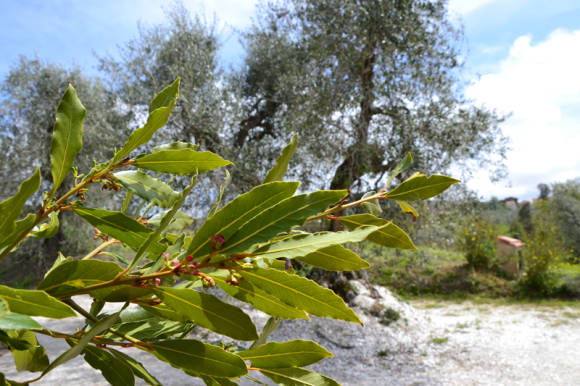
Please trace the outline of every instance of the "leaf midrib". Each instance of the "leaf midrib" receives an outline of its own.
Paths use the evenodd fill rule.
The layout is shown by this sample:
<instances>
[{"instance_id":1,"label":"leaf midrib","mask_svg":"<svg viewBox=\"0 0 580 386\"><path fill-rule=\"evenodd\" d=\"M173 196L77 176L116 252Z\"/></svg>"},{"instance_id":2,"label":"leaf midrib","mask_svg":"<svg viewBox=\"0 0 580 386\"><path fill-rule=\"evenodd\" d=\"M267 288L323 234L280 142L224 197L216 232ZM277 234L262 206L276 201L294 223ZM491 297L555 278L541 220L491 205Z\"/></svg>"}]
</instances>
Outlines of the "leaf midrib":
<instances>
[{"instance_id":1,"label":"leaf midrib","mask_svg":"<svg viewBox=\"0 0 580 386\"><path fill-rule=\"evenodd\" d=\"M397 237L383 231L383 228L387 228L388 226L395 225L390 221L380 226L374 225L378 227L379 228L375 231L369 234L369 236L376 232L380 233L382 235L395 240L402 242L406 241L405 240L399 237ZM356 225L361 226L367 226L370 224L366 224L355 221L351 219L344 218L340 218L340 221L349 222Z\"/></svg>"},{"instance_id":2,"label":"leaf midrib","mask_svg":"<svg viewBox=\"0 0 580 386\"><path fill-rule=\"evenodd\" d=\"M245 360L250 360L258 358L263 358L278 357L296 355L303 354L307 354L322 355L322 353L318 351L295 351L297 352L292 352L276 353L261 355L250 356L246 356L238 355L241 357ZM242 354L244 353L239 353Z\"/></svg>"},{"instance_id":3,"label":"leaf midrib","mask_svg":"<svg viewBox=\"0 0 580 386\"><path fill-rule=\"evenodd\" d=\"M215 359L207 357L208 356L202 356L183 351L178 350L170 347L157 345L158 344L152 344L153 349L154 347L161 348L162 351L163 350L171 351L176 353L183 354L186 356L190 356L196 358L200 358L204 360L212 361L217 363L224 364L235 369L237 369L238 368L228 362ZM160 350L155 350L158 351Z\"/></svg>"},{"instance_id":4,"label":"leaf midrib","mask_svg":"<svg viewBox=\"0 0 580 386\"><path fill-rule=\"evenodd\" d=\"M216 235L221 234L226 230L237 224L239 224L242 219L248 214L260 207L262 205L253 207L245 212L234 221L229 223L225 226L220 229L215 233ZM277 200L278 196L283 195L287 193L286 191L280 191L275 195L270 197L270 198L264 202L267 203L272 200ZM201 244L198 248L191 253L192 257L193 256L206 245L210 242L211 239L207 239L206 241ZM273 207L273 205L267 207L263 210L247 220L246 223L250 221L262 213ZM221 209L223 210L227 208ZM239 230L239 228L235 231Z\"/></svg>"},{"instance_id":5,"label":"leaf midrib","mask_svg":"<svg viewBox=\"0 0 580 386\"><path fill-rule=\"evenodd\" d=\"M123 176L115 175L116 179L123 180L127 182L135 184L143 188L144 190L149 191L153 193L166 194L172 194L168 192L167 193L159 191L161 190L159 189L155 189L146 185L143 183L139 181ZM160 182L162 181L157 181Z\"/></svg>"},{"instance_id":6,"label":"leaf midrib","mask_svg":"<svg viewBox=\"0 0 580 386\"><path fill-rule=\"evenodd\" d=\"M112 279L114 276L108 279L84 279L80 278L72 280L69 280L52 285L49 287L45 287L41 290L47 292L53 289L68 285L69 285L76 288L72 283L76 282L74 281L79 281L98 284L106 282Z\"/></svg>"},{"instance_id":7,"label":"leaf midrib","mask_svg":"<svg viewBox=\"0 0 580 386\"><path fill-rule=\"evenodd\" d=\"M153 126L149 118L154 116L155 112L160 111L163 109L168 110L170 106L162 106L151 112L150 113L146 122L142 127L134 132L135 136L131 144L131 136L125 145L129 148L128 152L126 148L124 152L123 151L125 147L119 152L123 155L117 158L121 158L128 154L143 143L142 139L147 137L148 133L149 135L148 129ZM153 134L151 132L151 137Z\"/></svg>"},{"instance_id":8,"label":"leaf midrib","mask_svg":"<svg viewBox=\"0 0 580 386\"><path fill-rule=\"evenodd\" d=\"M345 315L344 311L339 309L328 303L325 303L304 293L297 290L292 287L287 286L280 282L275 281L270 279L263 276L256 275L256 274L249 271L243 271L242 276L245 274L259 278L263 280L274 284L287 289L291 291L313 300L315 302L331 308L339 312L339 314Z\"/></svg>"},{"instance_id":9,"label":"leaf midrib","mask_svg":"<svg viewBox=\"0 0 580 386\"><path fill-rule=\"evenodd\" d=\"M50 311L54 311L54 308L47 305L43 305L38 303L36 303L19 298L16 298L12 296L8 296L3 294L0 294L0 298L11 299L11 300L31 305L38 307L36 308L46 309Z\"/></svg>"},{"instance_id":10,"label":"leaf midrib","mask_svg":"<svg viewBox=\"0 0 580 386\"><path fill-rule=\"evenodd\" d=\"M70 139L72 135L72 113L70 119L67 114L63 113L67 117L68 125L68 135L66 139L66 142L63 156L62 158L61 167L59 171L58 180L60 183L62 180L62 174L64 170L64 166L68 149L70 143ZM74 106L70 105L71 109L74 109Z\"/></svg>"},{"instance_id":11,"label":"leaf midrib","mask_svg":"<svg viewBox=\"0 0 580 386\"><path fill-rule=\"evenodd\" d=\"M296 246L292 247L283 248L275 250L269 250L262 252L252 253L252 255L258 256L262 256L272 254L304 248L309 247L315 247L320 244L325 245L310 253L314 253L322 249L336 245L340 245L340 242L330 242L322 240L316 241L317 237L308 237L314 239L315 242L308 243L304 244L300 244ZM365 225L363 226L374 227L378 229L378 227L371 225ZM290 242L289 239L285 239L284 242ZM375 233L374 232L369 233ZM328 233L331 234L333 233Z\"/></svg>"},{"instance_id":12,"label":"leaf midrib","mask_svg":"<svg viewBox=\"0 0 580 386\"><path fill-rule=\"evenodd\" d=\"M300 311L304 313L305 317L305 318L309 319L307 314L304 311L291 306L282 301L283 300L277 299L281 302L277 302L263 295L256 292L251 291L240 286L237 286L239 287L235 287L239 290L244 291L257 297L259 297L266 301L271 303L277 307L284 308L288 308L292 311ZM215 276L211 276L213 279L226 284L225 280Z\"/></svg>"},{"instance_id":13,"label":"leaf midrib","mask_svg":"<svg viewBox=\"0 0 580 386\"><path fill-rule=\"evenodd\" d=\"M388 194L384 197L386 198L393 198L395 197L413 193L417 191L424 190L436 187L440 185L446 185L450 183L451 181L447 182L443 182L432 184L425 186L423 186L409 190L400 193L392 194Z\"/></svg>"},{"instance_id":14,"label":"leaf midrib","mask_svg":"<svg viewBox=\"0 0 580 386\"><path fill-rule=\"evenodd\" d=\"M277 217L276 220L266 224L254 232L239 240L235 243L227 246L227 247L219 251L221 252L225 252L230 249L246 241L250 238L261 232L265 229L270 227L274 224L278 223L285 219L291 215L295 214L311 206L313 206L319 203L326 201L327 199L326 197L322 197L320 200L312 202L307 203L304 205L293 211L289 212L284 216ZM298 197L297 195L293 197ZM288 199L289 201L292 197ZM265 213L265 211L261 213Z\"/></svg>"},{"instance_id":15,"label":"leaf midrib","mask_svg":"<svg viewBox=\"0 0 580 386\"><path fill-rule=\"evenodd\" d=\"M347 258L341 258L335 255L330 254L323 251L324 248L322 248L318 250L311 253L312 254L320 254L332 259L334 259L340 262L341 262L349 263L353 261ZM307 255L303 257L305 257L309 255L311 254L309 254ZM365 261L362 259L361 259L361 260Z\"/></svg>"},{"instance_id":16,"label":"leaf midrib","mask_svg":"<svg viewBox=\"0 0 580 386\"><path fill-rule=\"evenodd\" d=\"M83 211L82 208L78 208L74 211L80 212L91 217L99 220L113 227L114 228L119 229L128 233L135 236L140 239L144 240L148 237L143 236L137 231L126 229L128 228L124 227L120 224L114 223L109 221L102 217L99 217L94 215L89 212ZM139 231L139 232L143 232L147 234L147 236L150 236L148 235L154 231L152 231L144 227L143 229Z\"/></svg>"},{"instance_id":17,"label":"leaf midrib","mask_svg":"<svg viewBox=\"0 0 580 386\"><path fill-rule=\"evenodd\" d=\"M265 372L273 374L292 380L301 384L312 386L316 386L315 384L306 382L297 378L295 378L291 376L273 371L270 369L259 369L260 372Z\"/></svg>"},{"instance_id":18,"label":"leaf midrib","mask_svg":"<svg viewBox=\"0 0 580 386\"><path fill-rule=\"evenodd\" d=\"M181 163L193 163L197 164L210 163L215 163L219 161L214 161L208 160L210 161L193 160L189 159L191 160L172 160L166 161L168 160L156 161L141 161L137 160L133 163L136 165L151 164L162 164Z\"/></svg>"},{"instance_id":19,"label":"leaf midrib","mask_svg":"<svg viewBox=\"0 0 580 386\"><path fill-rule=\"evenodd\" d=\"M165 291L162 289L158 288L154 290L157 292L161 292L164 294L168 295L173 298L183 302L184 303L192 306L199 309L200 311L205 312L206 312L215 316L224 321L228 324L234 327L234 330L237 330L239 326L237 324L230 320L225 318L219 314L212 311L204 308L194 303L192 303L183 298L177 296L169 292Z\"/></svg>"}]
</instances>

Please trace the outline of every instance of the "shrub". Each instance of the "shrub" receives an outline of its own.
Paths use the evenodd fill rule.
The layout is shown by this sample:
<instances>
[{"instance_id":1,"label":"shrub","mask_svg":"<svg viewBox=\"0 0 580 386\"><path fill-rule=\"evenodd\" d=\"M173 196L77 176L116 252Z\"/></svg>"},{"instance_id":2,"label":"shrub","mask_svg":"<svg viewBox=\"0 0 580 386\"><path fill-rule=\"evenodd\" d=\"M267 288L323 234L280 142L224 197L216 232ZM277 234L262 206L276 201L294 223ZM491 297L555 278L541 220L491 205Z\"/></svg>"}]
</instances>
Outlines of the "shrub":
<instances>
[{"instance_id":1,"label":"shrub","mask_svg":"<svg viewBox=\"0 0 580 386\"><path fill-rule=\"evenodd\" d=\"M114 385L133 385L136 375L151 384L160 384L146 369L123 351L127 346L141 349L194 377L202 378L207 384L229 384L250 372L261 374L282 384L337 384L332 379L302 368L332 355L312 341L265 342L280 320L308 318L308 314L361 324L356 314L333 292L293 272L286 261L295 259L305 264L332 271L356 270L368 267L368 263L340 244L368 240L384 247L414 249L414 244L406 233L391 222L366 213L339 217L334 214L377 200L390 199L402 202L427 199L440 193L458 181L444 176L415 174L390 191L382 190L350 203L343 202L347 190L326 190L295 195L299 183L281 181L297 143L296 138L285 148L263 183L220 208L220 195L203 224L193 235L182 231L193 219L179 208L196 185L197 175L232 164L216 154L198 150L195 144L177 142L153 148L150 153L131 156L134 150L146 143L157 130L166 124L178 96L179 78L153 98L145 125L134 131L109 162L98 163L84 175L73 167L75 156L81 149L85 109L70 85L58 106L50 153L53 187L44 196L41 207L20 219L24 203L40 188L40 170L23 182L15 195L0 203L0 261L29 237L51 238L59 228L58 213L68 211L92 225L100 245L79 260L60 254L36 290L22 290L0 285L0 340L10 347L19 371L42 372L32 382L40 379L56 367L79 355ZM216 287L238 299L272 316L260 334L250 319L240 308L224 302L202 289ZM127 191L117 210L87 207L86 200L91 184L109 191ZM237 351L186 338L195 326L247 343L247 348ZM75 317L78 313L86 319L86 325L77 331L49 330L30 317L35 316L57 319ZM71 347L51 362L36 338L37 333L65 340ZM310 233L300 227L322 219L338 220L348 231ZM151 175L150 171L175 175L190 175L190 185L178 193L170 183ZM75 183L64 195L57 197L56 192L72 169ZM94 300L89 310L79 306L71 296L87 294ZM130 217L128 209L136 198L147 203L143 210ZM129 258L113 254L110 249L121 244L133 251ZM125 305L115 313L101 312L106 302L121 302ZM161 210L151 217L144 216L153 205ZM1 384L13 383L0 374ZM403 162L396 170L401 173L407 163Z\"/></svg>"},{"instance_id":2,"label":"shrub","mask_svg":"<svg viewBox=\"0 0 580 386\"><path fill-rule=\"evenodd\" d=\"M526 244L522 251L524 262L525 274L520 283L523 290L529 295L540 296L551 295L558 291L558 286L555 274L556 266L566 258L567 253L562 247L563 243L557 227L552 220L549 206L546 201L538 201L535 205L535 209L532 219L532 231L525 240Z\"/></svg>"},{"instance_id":3,"label":"shrub","mask_svg":"<svg viewBox=\"0 0 580 386\"><path fill-rule=\"evenodd\" d=\"M553 197L547 204L550 209L550 213L554 222L557 226L562 239L562 243L568 250L570 257L570 261L573 261L574 256L580 252L580 178L562 183L553 185Z\"/></svg>"},{"instance_id":4,"label":"shrub","mask_svg":"<svg viewBox=\"0 0 580 386\"><path fill-rule=\"evenodd\" d=\"M523 250L523 254L525 266L525 272L521 284L528 294L539 296L550 295L556 291L555 285L554 268L558 258L557 253L551 243L544 238L545 232L539 232L534 232L533 236L527 239L526 245Z\"/></svg>"},{"instance_id":5,"label":"shrub","mask_svg":"<svg viewBox=\"0 0 580 386\"><path fill-rule=\"evenodd\" d=\"M464 225L463 229L458 241L460 248L464 251L466 259L469 265L474 268L491 268L495 263L497 258L496 241L497 235L494 229L493 225L483 220L474 220L473 222L469 222Z\"/></svg>"}]
</instances>

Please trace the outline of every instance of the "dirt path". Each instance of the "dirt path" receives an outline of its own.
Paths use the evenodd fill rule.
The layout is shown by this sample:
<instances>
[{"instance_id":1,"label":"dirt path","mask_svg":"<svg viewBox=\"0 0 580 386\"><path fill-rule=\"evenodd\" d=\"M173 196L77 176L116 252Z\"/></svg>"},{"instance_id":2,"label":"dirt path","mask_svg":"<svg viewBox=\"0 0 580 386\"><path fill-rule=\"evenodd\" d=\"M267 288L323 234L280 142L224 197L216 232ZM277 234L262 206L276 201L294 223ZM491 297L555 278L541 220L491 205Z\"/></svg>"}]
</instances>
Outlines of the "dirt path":
<instances>
[{"instance_id":1,"label":"dirt path","mask_svg":"<svg viewBox=\"0 0 580 386\"><path fill-rule=\"evenodd\" d=\"M410 304L396 301L391 296L390 303L404 318L386 327L363 306L356 309L365 326L312 317L312 321L284 321L273 336L273 340L282 341L301 338L315 340L333 352L335 356L311 368L331 376L347 385L580 385L580 308L525 305L462 304L415 301ZM78 358L56 369L36 385L106 385L99 373ZM156 360L145 352L134 350L130 354L135 356L165 385L185 385L200 384L180 371ZM10 353L0 350L0 369L9 379L22 380L34 378L32 374L16 374ZM68 347L60 340L39 337L52 359ZM58 330L72 331L82 325L80 319L66 319L67 326L59 325ZM258 312L246 310L261 328L267 317ZM41 324L55 328L54 322L43 319ZM390 296L383 288L379 300Z\"/></svg>"}]
</instances>

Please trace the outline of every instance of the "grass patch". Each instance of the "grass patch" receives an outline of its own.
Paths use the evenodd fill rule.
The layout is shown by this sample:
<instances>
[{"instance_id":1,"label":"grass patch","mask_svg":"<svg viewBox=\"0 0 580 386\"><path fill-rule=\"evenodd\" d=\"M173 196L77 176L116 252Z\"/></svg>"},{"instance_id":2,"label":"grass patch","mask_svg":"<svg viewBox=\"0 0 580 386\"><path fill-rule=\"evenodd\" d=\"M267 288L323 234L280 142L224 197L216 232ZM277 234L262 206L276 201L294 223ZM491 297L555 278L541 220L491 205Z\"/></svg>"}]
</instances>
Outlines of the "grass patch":
<instances>
[{"instance_id":1,"label":"grass patch","mask_svg":"<svg viewBox=\"0 0 580 386\"><path fill-rule=\"evenodd\" d=\"M434 344L441 345L447 343L449 338L447 337L440 337L442 338L437 337L436 338L432 338L431 341Z\"/></svg>"},{"instance_id":2,"label":"grass patch","mask_svg":"<svg viewBox=\"0 0 580 386\"><path fill-rule=\"evenodd\" d=\"M570 325L572 323L568 320L564 319L560 319L555 321L550 324L551 327L557 327L566 325Z\"/></svg>"},{"instance_id":3,"label":"grass patch","mask_svg":"<svg viewBox=\"0 0 580 386\"><path fill-rule=\"evenodd\" d=\"M427 303L423 304L415 305L418 306L420 308L426 309L430 309L441 308L446 307L446 305L441 303Z\"/></svg>"},{"instance_id":4,"label":"grass patch","mask_svg":"<svg viewBox=\"0 0 580 386\"><path fill-rule=\"evenodd\" d=\"M398 251L387 257L370 257L366 256L373 266L368 271L371 281L381 285L387 286L403 297L423 296L427 294L445 295L459 300L468 298L475 294L485 294L485 296L494 298L513 295L514 284L506 279L497 277L491 272L477 272L466 265L465 261L458 252L447 251L431 248L417 251Z\"/></svg>"},{"instance_id":5,"label":"grass patch","mask_svg":"<svg viewBox=\"0 0 580 386\"><path fill-rule=\"evenodd\" d=\"M386 357L388 355L388 351L386 350L382 350L378 352L378 356L381 357Z\"/></svg>"},{"instance_id":6,"label":"grass patch","mask_svg":"<svg viewBox=\"0 0 580 386\"><path fill-rule=\"evenodd\" d=\"M562 316L573 319L577 319L580 318L580 312L563 311Z\"/></svg>"},{"instance_id":7,"label":"grass patch","mask_svg":"<svg viewBox=\"0 0 580 386\"><path fill-rule=\"evenodd\" d=\"M561 263L556 267L555 272L563 275L567 276L572 279L580 279L580 264Z\"/></svg>"},{"instance_id":8,"label":"grass patch","mask_svg":"<svg viewBox=\"0 0 580 386\"><path fill-rule=\"evenodd\" d=\"M468 265L463 252L452 250L422 246L417 250L386 250L368 243L364 243L355 250L372 264L368 271L369 279L374 283L388 287L403 298L408 299L431 297L438 300L461 302L467 299L483 304L492 299L517 299L524 303L534 302L535 292L525 291L517 280L506 277L495 269L474 269ZM550 295L553 299L580 298L580 264L563 263L554 271L555 286L560 289ZM538 295L538 300L547 297Z\"/></svg>"},{"instance_id":9,"label":"grass patch","mask_svg":"<svg viewBox=\"0 0 580 386\"><path fill-rule=\"evenodd\" d=\"M512 305L529 306L542 307L561 308L568 307L574 309L580 310L580 302L572 300L554 299L530 298L508 298L504 299L501 299L496 302L496 304L503 305Z\"/></svg>"}]
</instances>

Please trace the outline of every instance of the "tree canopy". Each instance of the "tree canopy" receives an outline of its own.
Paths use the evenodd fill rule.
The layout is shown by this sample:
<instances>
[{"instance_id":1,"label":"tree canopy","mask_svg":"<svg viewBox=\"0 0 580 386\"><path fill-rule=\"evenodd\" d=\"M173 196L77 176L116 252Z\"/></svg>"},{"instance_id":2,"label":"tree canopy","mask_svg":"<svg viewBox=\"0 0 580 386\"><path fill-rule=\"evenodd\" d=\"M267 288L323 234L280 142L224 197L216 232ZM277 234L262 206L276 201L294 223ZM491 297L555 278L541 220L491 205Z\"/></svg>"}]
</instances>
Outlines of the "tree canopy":
<instances>
[{"instance_id":1,"label":"tree canopy","mask_svg":"<svg viewBox=\"0 0 580 386\"><path fill-rule=\"evenodd\" d=\"M449 21L445 2L420 0L321 1L287 0L260 5L255 24L242 33L245 55L243 65L228 71L217 55L220 44L215 25L189 13L179 2L167 12L167 24L141 28L138 36L121 47L117 56L101 56L102 82L86 78L90 85L77 87L93 116L87 117L87 128L99 127L94 144L96 150L119 132L140 124L145 115L148 97L178 76L182 77L181 97L177 102L175 118L153 140L151 146L167 140L195 141L203 149L219 152L236 163L232 181L234 191L245 191L261 180L281 149L294 133L300 134L301 145L294 161L293 176L314 187L349 188L362 192L383 187L389 171L410 151L414 157L414 168L428 172L448 170L451 165L463 165L467 171L476 164L493 164L501 168L507 144L500 130L501 117L491 111L473 105L462 95L461 70L461 30ZM15 140L40 122L52 122L56 98L68 82L83 83L81 71L46 66L36 60L24 60L3 83L3 92L9 103L2 108L3 130L19 135L4 135L1 145L8 152L22 154L23 159L41 151L34 146L46 146L52 127L47 123L40 134L31 138L45 138L40 142ZM47 82L51 78L59 79L54 97L36 90L35 82ZM118 118L100 118L98 111L112 109Z\"/></svg>"},{"instance_id":2,"label":"tree canopy","mask_svg":"<svg viewBox=\"0 0 580 386\"><path fill-rule=\"evenodd\" d=\"M560 183L552 184L553 195L549 203L550 212L554 222L557 226L564 243L564 247L569 249L572 255L578 256L580 252L580 179L576 179Z\"/></svg>"},{"instance_id":3,"label":"tree canopy","mask_svg":"<svg viewBox=\"0 0 580 386\"><path fill-rule=\"evenodd\" d=\"M217 61L218 42L213 26L206 24L197 16L192 17L182 4L177 3L167 11L168 24L146 28L140 28L139 36L120 47L120 57L100 57L100 67L108 81L110 93L119 95L123 102L130 106L147 106L150 95L155 93L178 77L181 77L181 97L177 103L175 117L162 132L165 141L170 140L193 141L214 152L220 149L222 129L226 123L225 102L227 97L219 87L222 80Z\"/></svg>"},{"instance_id":4,"label":"tree canopy","mask_svg":"<svg viewBox=\"0 0 580 386\"><path fill-rule=\"evenodd\" d=\"M36 166L40 166L44 185L51 181L49 152L56 111L55 107L69 84L74 84L85 106L89 111L85 121L84 151L79 158L79 165L84 169L90 168L94 158L112 156L112 151L106 144L115 142L123 135L131 114L116 108L116 101L108 96L102 81L84 75L78 67L70 69L34 58L21 57L17 65L12 68L8 75L0 85L0 94L3 102L0 108L0 146L5 160L0 167L0 175L1 181L0 196L5 197L17 188L19 180L31 175Z\"/></svg>"},{"instance_id":5,"label":"tree canopy","mask_svg":"<svg viewBox=\"0 0 580 386\"><path fill-rule=\"evenodd\" d=\"M415 166L427 171L444 170L454 163L488 162L490 153L504 157L505 141L498 126L502 119L492 112L472 105L463 97L457 76L461 66L459 47L460 31L449 22L444 1L323 0L319 1L289 0L268 5L261 14L259 21L244 37L247 52L245 66L242 72L242 94L246 111L235 138L235 145L241 148L257 147L267 137L274 139L298 131L306 143L305 152L300 159L301 177L319 184L329 184L333 188L348 188L357 183L362 189L377 188L384 182L381 177L410 151L415 157Z\"/></svg>"}]
</instances>

